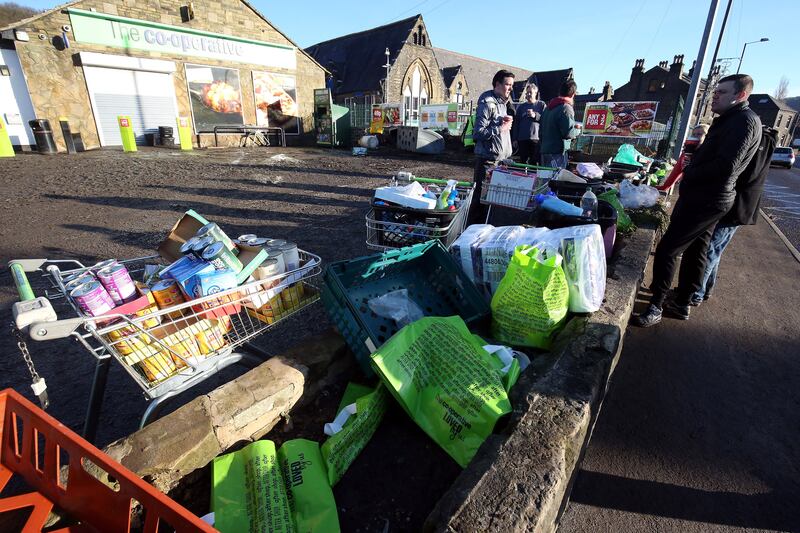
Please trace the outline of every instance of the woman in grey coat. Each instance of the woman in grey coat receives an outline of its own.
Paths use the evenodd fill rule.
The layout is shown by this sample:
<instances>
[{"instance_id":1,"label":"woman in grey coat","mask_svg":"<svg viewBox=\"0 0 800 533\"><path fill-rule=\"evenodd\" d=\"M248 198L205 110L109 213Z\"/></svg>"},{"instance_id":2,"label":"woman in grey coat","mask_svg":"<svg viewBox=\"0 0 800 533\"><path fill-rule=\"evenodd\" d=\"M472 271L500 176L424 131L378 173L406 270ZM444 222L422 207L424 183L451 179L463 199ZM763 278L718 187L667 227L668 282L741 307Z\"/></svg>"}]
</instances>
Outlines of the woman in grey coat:
<instances>
[{"instance_id":1,"label":"woman in grey coat","mask_svg":"<svg viewBox=\"0 0 800 533\"><path fill-rule=\"evenodd\" d=\"M539 124L542 113L546 106L545 102L538 100L539 94L538 87L532 83L527 86L525 96L527 102L517 106L512 131L512 140L518 144L518 155L522 164L538 164L540 155L539 144Z\"/></svg>"}]
</instances>

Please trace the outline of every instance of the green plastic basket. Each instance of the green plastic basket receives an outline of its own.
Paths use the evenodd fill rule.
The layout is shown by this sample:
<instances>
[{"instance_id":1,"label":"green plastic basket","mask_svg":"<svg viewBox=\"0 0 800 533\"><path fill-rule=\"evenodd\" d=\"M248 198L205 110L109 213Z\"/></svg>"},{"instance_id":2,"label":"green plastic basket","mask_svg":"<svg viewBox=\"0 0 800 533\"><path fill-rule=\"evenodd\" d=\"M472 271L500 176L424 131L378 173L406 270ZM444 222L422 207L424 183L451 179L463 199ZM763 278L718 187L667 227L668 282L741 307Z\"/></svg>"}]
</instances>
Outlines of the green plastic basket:
<instances>
[{"instance_id":1,"label":"green plastic basket","mask_svg":"<svg viewBox=\"0 0 800 533\"><path fill-rule=\"evenodd\" d=\"M410 297L422 310L426 316L461 316L468 325L477 326L490 316L490 308L480 293L439 241L428 242L375 255L329 264L325 270L321 299L331 319L350 347L363 371L369 376L374 375L369 361L371 353L397 332L398 328L393 320L376 315L368 306L368 301L398 289L407 289Z\"/></svg>"}]
</instances>

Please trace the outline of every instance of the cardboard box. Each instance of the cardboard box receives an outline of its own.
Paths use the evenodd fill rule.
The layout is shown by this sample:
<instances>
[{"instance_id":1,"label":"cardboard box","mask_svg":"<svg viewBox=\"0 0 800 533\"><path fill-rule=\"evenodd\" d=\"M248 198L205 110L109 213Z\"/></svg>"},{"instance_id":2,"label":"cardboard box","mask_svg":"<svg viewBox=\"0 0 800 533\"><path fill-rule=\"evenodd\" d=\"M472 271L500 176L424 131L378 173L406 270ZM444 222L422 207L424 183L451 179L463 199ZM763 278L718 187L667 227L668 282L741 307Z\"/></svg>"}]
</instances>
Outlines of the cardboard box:
<instances>
[{"instance_id":1,"label":"cardboard box","mask_svg":"<svg viewBox=\"0 0 800 533\"><path fill-rule=\"evenodd\" d=\"M180 247L189 239L195 235L200 228L209 223L204 217L193 210L188 210L182 217L173 227L168 236L158 245L158 254L168 262L174 262L181 258Z\"/></svg>"}]
</instances>

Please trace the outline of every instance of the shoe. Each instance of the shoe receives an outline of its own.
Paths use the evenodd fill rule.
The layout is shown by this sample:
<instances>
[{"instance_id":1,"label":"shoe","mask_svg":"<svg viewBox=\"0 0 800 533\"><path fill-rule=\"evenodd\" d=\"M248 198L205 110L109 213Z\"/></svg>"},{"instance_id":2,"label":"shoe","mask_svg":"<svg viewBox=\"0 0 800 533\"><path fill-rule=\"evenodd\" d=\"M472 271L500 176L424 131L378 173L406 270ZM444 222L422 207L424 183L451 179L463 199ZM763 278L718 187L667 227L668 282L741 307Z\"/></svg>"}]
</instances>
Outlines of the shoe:
<instances>
[{"instance_id":1,"label":"shoe","mask_svg":"<svg viewBox=\"0 0 800 533\"><path fill-rule=\"evenodd\" d=\"M654 304L650 304L644 313L635 316L631 319L631 323L636 326L646 328L658 324L662 318L662 309Z\"/></svg>"},{"instance_id":2,"label":"shoe","mask_svg":"<svg viewBox=\"0 0 800 533\"><path fill-rule=\"evenodd\" d=\"M667 316L678 319L683 320L688 320L690 316L690 307L691 303L683 304L678 303L673 300L666 303L664 308L667 312Z\"/></svg>"},{"instance_id":3,"label":"shoe","mask_svg":"<svg viewBox=\"0 0 800 533\"><path fill-rule=\"evenodd\" d=\"M702 298L698 298L693 296L689 303L690 306L696 307L698 306L706 300L708 299L704 297Z\"/></svg>"}]
</instances>

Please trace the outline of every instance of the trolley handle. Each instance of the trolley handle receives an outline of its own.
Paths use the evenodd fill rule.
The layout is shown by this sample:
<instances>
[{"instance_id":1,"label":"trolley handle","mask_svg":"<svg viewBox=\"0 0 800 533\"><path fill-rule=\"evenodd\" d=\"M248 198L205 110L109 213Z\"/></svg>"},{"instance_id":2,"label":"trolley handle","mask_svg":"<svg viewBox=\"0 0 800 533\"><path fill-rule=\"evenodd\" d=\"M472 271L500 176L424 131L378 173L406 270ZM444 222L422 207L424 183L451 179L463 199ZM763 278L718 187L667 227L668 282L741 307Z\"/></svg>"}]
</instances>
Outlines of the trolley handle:
<instances>
[{"instance_id":1,"label":"trolley handle","mask_svg":"<svg viewBox=\"0 0 800 533\"><path fill-rule=\"evenodd\" d=\"M46 262L46 260L11 260L8 264L10 270L21 301L27 301L34 300L35 296L32 288L27 278L25 267L35 263L36 265L33 269L29 268L28 271L33 271Z\"/></svg>"},{"instance_id":2,"label":"trolley handle","mask_svg":"<svg viewBox=\"0 0 800 533\"><path fill-rule=\"evenodd\" d=\"M445 179L427 178L414 176L411 180L421 183L425 183L441 185L446 185L449 180ZM471 182L457 181L457 186L464 187L469 187L473 186Z\"/></svg>"}]
</instances>

